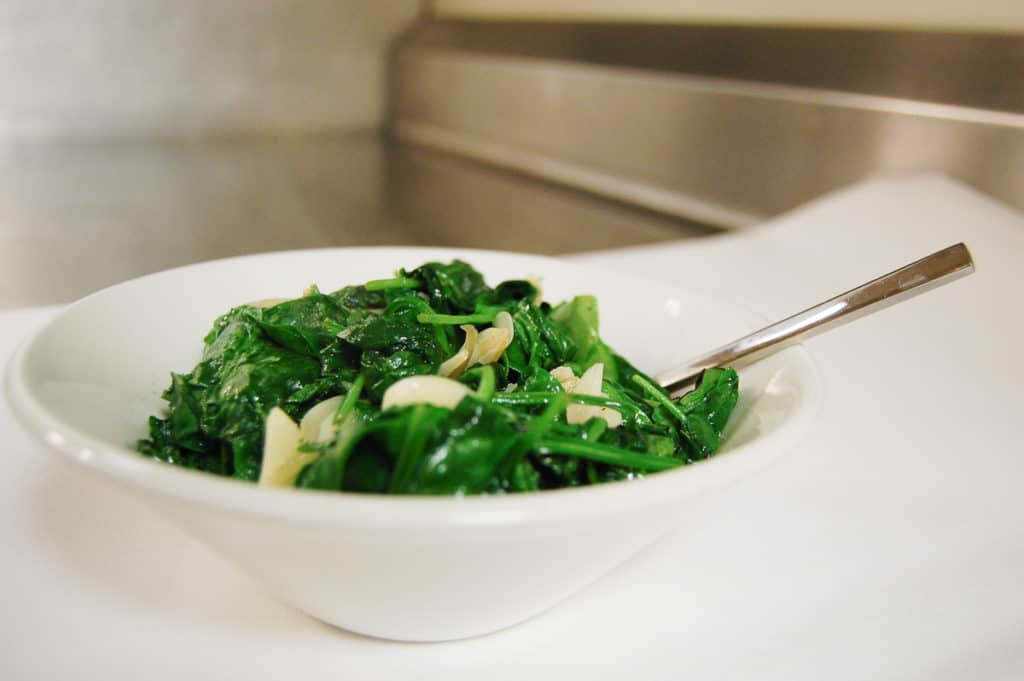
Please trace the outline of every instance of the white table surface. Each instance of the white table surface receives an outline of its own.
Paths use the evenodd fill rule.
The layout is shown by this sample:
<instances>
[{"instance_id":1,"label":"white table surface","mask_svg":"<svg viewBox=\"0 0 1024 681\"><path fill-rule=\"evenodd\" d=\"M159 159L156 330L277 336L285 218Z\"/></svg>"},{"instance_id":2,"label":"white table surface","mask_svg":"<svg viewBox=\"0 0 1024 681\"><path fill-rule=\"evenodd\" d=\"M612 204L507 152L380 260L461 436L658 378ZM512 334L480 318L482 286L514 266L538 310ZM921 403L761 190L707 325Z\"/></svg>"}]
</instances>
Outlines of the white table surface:
<instances>
[{"instance_id":1,"label":"white table surface","mask_svg":"<svg viewBox=\"0 0 1024 681\"><path fill-rule=\"evenodd\" d=\"M1024 217L941 176L878 179L821 199L753 231L718 238L587 255L585 261L701 289L742 302L767 317L780 317L956 241L967 241L979 268L974 276L809 342L826 383L826 401L815 427L798 449L766 470L713 496L673 534L564 604L529 622L492 636L446 644L402 644L367 639L327 627L270 598L255 583L119 489L63 465L21 434L0 397L4 473L0 478L0 678L7 679L453 679L684 679L981 681L1024 678L1024 455L1020 386L1024 382L1019 350L1024 331ZM56 309L36 308L0 313L0 359Z\"/></svg>"}]
</instances>

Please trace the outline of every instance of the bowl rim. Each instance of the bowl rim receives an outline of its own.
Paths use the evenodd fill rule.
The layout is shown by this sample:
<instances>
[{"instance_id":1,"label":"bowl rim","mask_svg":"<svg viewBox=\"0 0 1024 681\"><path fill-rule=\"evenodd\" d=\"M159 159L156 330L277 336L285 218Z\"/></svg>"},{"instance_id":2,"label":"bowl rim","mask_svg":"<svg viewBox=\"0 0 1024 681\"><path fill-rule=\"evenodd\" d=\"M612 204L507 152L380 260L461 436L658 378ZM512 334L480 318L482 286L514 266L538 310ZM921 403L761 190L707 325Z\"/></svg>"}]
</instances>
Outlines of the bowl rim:
<instances>
[{"instance_id":1,"label":"bowl rim","mask_svg":"<svg viewBox=\"0 0 1024 681\"><path fill-rule=\"evenodd\" d=\"M263 517L372 528L487 528L544 524L554 520L598 516L617 511L668 504L760 467L792 447L802 436L822 404L823 391L820 369L802 344L784 349L805 397L797 402L790 417L766 436L740 445L722 455L638 479L571 488L504 495L429 496L373 494L261 487L250 482L177 467L142 456L127 447L96 438L57 417L35 398L26 375L26 362L37 340L68 311L108 292L150 278L237 261L272 257L388 251L420 252L432 259L442 254L469 259L474 255L523 257L622 278L623 272L546 256L506 251L437 247L376 246L324 248L281 251L210 260L151 273L109 286L70 304L24 339L7 364L4 381L11 411L29 433L55 451L91 471L131 489L211 509L226 509ZM685 291L685 295L732 307L755 320L761 317L739 303L670 282L628 275L634 282Z\"/></svg>"}]
</instances>

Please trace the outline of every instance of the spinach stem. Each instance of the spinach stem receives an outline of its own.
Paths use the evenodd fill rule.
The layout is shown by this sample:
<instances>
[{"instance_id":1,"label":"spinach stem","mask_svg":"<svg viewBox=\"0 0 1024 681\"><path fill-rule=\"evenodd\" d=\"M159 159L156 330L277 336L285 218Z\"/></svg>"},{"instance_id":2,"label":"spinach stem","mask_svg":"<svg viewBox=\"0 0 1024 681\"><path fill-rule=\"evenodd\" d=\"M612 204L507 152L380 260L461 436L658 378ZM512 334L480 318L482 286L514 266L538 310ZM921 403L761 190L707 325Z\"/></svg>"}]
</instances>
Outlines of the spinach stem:
<instances>
[{"instance_id":1,"label":"spinach stem","mask_svg":"<svg viewBox=\"0 0 1024 681\"><path fill-rule=\"evenodd\" d=\"M607 429L607 422L602 418L595 418L590 420L584 431L584 438L590 442L597 442Z\"/></svg>"},{"instance_id":2,"label":"spinach stem","mask_svg":"<svg viewBox=\"0 0 1024 681\"><path fill-rule=\"evenodd\" d=\"M494 368L490 365L485 365L481 367L481 374L479 383L477 389L477 397L482 401L486 402L490 400L495 392L496 377Z\"/></svg>"},{"instance_id":3,"label":"spinach stem","mask_svg":"<svg viewBox=\"0 0 1024 681\"><path fill-rule=\"evenodd\" d=\"M333 418L333 422L337 424L341 423L344 419L352 410L362 391L365 381L365 375L360 373L353 382L352 386L339 407Z\"/></svg>"},{"instance_id":4,"label":"spinach stem","mask_svg":"<svg viewBox=\"0 0 1024 681\"><path fill-rule=\"evenodd\" d=\"M512 406L524 406L548 404L557 396L566 393L553 393L538 391L523 391L510 393L500 392L495 394L493 398L494 403ZM570 402L611 408L618 410L624 409L628 406L620 401L603 397L578 394L567 394Z\"/></svg>"},{"instance_id":5,"label":"spinach stem","mask_svg":"<svg viewBox=\"0 0 1024 681\"><path fill-rule=\"evenodd\" d=\"M524 436L517 446L510 452L503 464L504 469L509 475L513 472L527 452L535 448L543 436L557 424L557 419L566 409L568 402L568 394L559 392L547 405L541 414L534 418L528 423Z\"/></svg>"},{"instance_id":6,"label":"spinach stem","mask_svg":"<svg viewBox=\"0 0 1024 681\"><path fill-rule=\"evenodd\" d=\"M367 291L377 291L391 289L412 289L419 288L421 284L418 280L410 278L398 276L390 279L379 279L367 281L364 286Z\"/></svg>"},{"instance_id":7,"label":"spinach stem","mask_svg":"<svg viewBox=\"0 0 1024 681\"><path fill-rule=\"evenodd\" d=\"M676 418L679 424L680 436L699 452L703 446L701 439L695 432L687 416L675 402L657 386L647 379L635 373L632 377L633 382L638 384L646 393L665 407L672 416Z\"/></svg>"},{"instance_id":8,"label":"spinach stem","mask_svg":"<svg viewBox=\"0 0 1024 681\"><path fill-rule=\"evenodd\" d=\"M441 349L444 356L447 357L451 355L452 351L448 336L451 331L443 325L435 325L433 328L438 345ZM417 308L425 310L424 312L417 314L419 316L436 314L426 301L417 298L413 301Z\"/></svg>"},{"instance_id":9,"label":"spinach stem","mask_svg":"<svg viewBox=\"0 0 1024 681\"><path fill-rule=\"evenodd\" d=\"M496 309L487 312L461 315L454 315L435 313L421 313L417 315L417 321L426 324L454 325L465 324L474 324L493 323L495 317L500 310Z\"/></svg>"},{"instance_id":10,"label":"spinach stem","mask_svg":"<svg viewBox=\"0 0 1024 681\"><path fill-rule=\"evenodd\" d=\"M435 325L434 328L436 340L443 353L446 357L452 354L451 346L448 340L446 331L448 330L443 326L439 325Z\"/></svg>"},{"instance_id":11,"label":"spinach stem","mask_svg":"<svg viewBox=\"0 0 1024 681\"><path fill-rule=\"evenodd\" d=\"M575 438L579 437L580 433L578 426L573 426L559 422L554 422L549 430L552 433L564 435L568 437Z\"/></svg>"},{"instance_id":12,"label":"spinach stem","mask_svg":"<svg viewBox=\"0 0 1024 681\"><path fill-rule=\"evenodd\" d=\"M356 412L348 411L344 415L340 422L338 435L332 450L328 456L336 457L336 489L341 490L343 485L345 470L349 456L362 435L364 430L364 421Z\"/></svg>"},{"instance_id":13,"label":"spinach stem","mask_svg":"<svg viewBox=\"0 0 1024 681\"><path fill-rule=\"evenodd\" d=\"M686 425L686 416L675 402L659 387L655 385L649 380L639 374L634 374L631 378L633 382L639 385L649 397L658 402L668 410L681 424Z\"/></svg>"},{"instance_id":14,"label":"spinach stem","mask_svg":"<svg viewBox=\"0 0 1024 681\"><path fill-rule=\"evenodd\" d=\"M547 405L542 413L532 420L527 427L527 435L526 439L531 447L544 433L549 430L556 420L566 410L569 396L565 393L558 393L554 397Z\"/></svg>"},{"instance_id":15,"label":"spinach stem","mask_svg":"<svg viewBox=\"0 0 1024 681\"><path fill-rule=\"evenodd\" d=\"M422 426L427 410L425 405L419 404L414 407L410 415L405 435L395 466L388 490L392 493L399 492L406 488L421 458L429 430Z\"/></svg>"},{"instance_id":16,"label":"spinach stem","mask_svg":"<svg viewBox=\"0 0 1024 681\"><path fill-rule=\"evenodd\" d=\"M553 435L549 435L538 442L537 451L542 454L565 454L604 463L649 471L665 470L685 465L682 460L645 454L609 445L590 442Z\"/></svg>"}]
</instances>

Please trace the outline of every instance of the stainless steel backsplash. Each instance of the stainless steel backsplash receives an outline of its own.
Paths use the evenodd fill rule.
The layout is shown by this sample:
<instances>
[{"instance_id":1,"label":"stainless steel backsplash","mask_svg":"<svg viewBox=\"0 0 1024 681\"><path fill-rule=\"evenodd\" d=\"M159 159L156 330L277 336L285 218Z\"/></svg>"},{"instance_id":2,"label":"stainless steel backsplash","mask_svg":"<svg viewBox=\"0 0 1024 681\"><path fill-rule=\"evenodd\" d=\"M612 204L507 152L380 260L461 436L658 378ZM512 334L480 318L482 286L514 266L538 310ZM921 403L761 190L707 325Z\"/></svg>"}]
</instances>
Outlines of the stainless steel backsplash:
<instances>
[{"instance_id":1,"label":"stainless steel backsplash","mask_svg":"<svg viewBox=\"0 0 1024 681\"><path fill-rule=\"evenodd\" d=\"M726 27L442 21L422 26L397 52L391 128L399 140L480 160L682 218L724 228L746 226L863 177L877 173L931 170L948 174L1024 209L1024 36L883 31Z\"/></svg>"},{"instance_id":2,"label":"stainless steel backsplash","mask_svg":"<svg viewBox=\"0 0 1024 681\"><path fill-rule=\"evenodd\" d=\"M72 145L107 140L140 140L133 148L164 149L155 141L221 137L312 138L386 128L396 141L517 172L479 175L506 181L480 183L473 164L448 164L431 155L387 152L389 177L416 190L387 198L446 231L438 239L457 242L455 232L494 213L524 174L535 178L533 197L560 184L647 210L678 225L680 234L749 225L867 175L928 169L946 173L1024 209L1024 36L836 29L421 20L419 0L70 0L0 0L0 144L8 173L21 172L25 140L72 144L37 155L49 159L118 156L115 147L92 147L86 156ZM579 239L547 240L537 249L559 252ZM9 209L24 205L10 183L2 202ZM593 229L629 231L623 218ZM540 210L519 218L544 224L551 219ZM70 164L84 176L90 164Z\"/></svg>"},{"instance_id":3,"label":"stainless steel backsplash","mask_svg":"<svg viewBox=\"0 0 1024 681\"><path fill-rule=\"evenodd\" d=\"M419 14L419 0L302 0L0 0L0 140L13 137L76 138L167 136L366 129L380 125L388 48L394 37Z\"/></svg>"}]
</instances>

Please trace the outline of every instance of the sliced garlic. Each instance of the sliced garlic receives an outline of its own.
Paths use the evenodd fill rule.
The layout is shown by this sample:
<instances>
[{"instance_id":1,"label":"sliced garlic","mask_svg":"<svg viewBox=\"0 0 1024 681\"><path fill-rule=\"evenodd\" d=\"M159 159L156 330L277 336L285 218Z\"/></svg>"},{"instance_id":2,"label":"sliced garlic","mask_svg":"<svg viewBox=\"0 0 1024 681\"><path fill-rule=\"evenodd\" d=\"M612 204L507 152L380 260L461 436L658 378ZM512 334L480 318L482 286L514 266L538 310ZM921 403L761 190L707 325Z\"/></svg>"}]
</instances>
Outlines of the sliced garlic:
<instances>
[{"instance_id":1,"label":"sliced garlic","mask_svg":"<svg viewBox=\"0 0 1024 681\"><path fill-rule=\"evenodd\" d=\"M514 323L510 314L504 310L496 315L493 326L479 333L473 325L462 325L461 327L466 334L464 342L459 351L440 366L438 372L440 376L457 378L470 368L478 364L483 365L496 362L510 345L514 336Z\"/></svg>"},{"instance_id":2,"label":"sliced garlic","mask_svg":"<svg viewBox=\"0 0 1024 681\"><path fill-rule=\"evenodd\" d=\"M471 355L468 366L489 364L497 361L512 342L514 335L514 324L511 316L507 311L502 311L497 314L491 327L481 332Z\"/></svg>"},{"instance_id":3,"label":"sliced garlic","mask_svg":"<svg viewBox=\"0 0 1024 681\"><path fill-rule=\"evenodd\" d=\"M549 373L558 382L566 393L570 393L574 392L579 380L575 375L571 368L565 365L552 369Z\"/></svg>"},{"instance_id":4,"label":"sliced garlic","mask_svg":"<svg viewBox=\"0 0 1024 681\"><path fill-rule=\"evenodd\" d=\"M514 323L511 315L506 311L502 311L497 313L493 323L493 327L507 330L514 335Z\"/></svg>"},{"instance_id":5,"label":"sliced garlic","mask_svg":"<svg viewBox=\"0 0 1024 681\"><path fill-rule=\"evenodd\" d=\"M382 409L404 406L414 404L429 404L450 409L455 407L463 398L471 392L467 386L449 378L433 375L418 375L404 378L394 383L385 391L382 401Z\"/></svg>"},{"instance_id":6,"label":"sliced garlic","mask_svg":"<svg viewBox=\"0 0 1024 681\"><path fill-rule=\"evenodd\" d=\"M550 371L551 376L559 382L565 392L572 394L587 395L598 397L608 397L601 391L603 376L603 363L596 363L585 371L583 375L577 378L571 368L567 366L560 366ZM621 425L623 418L617 410L607 407L574 403L570 403L566 410L566 419L569 424L582 424L592 418L597 417L604 419L610 428L616 428Z\"/></svg>"},{"instance_id":7,"label":"sliced garlic","mask_svg":"<svg viewBox=\"0 0 1024 681\"><path fill-rule=\"evenodd\" d=\"M602 396L603 363L595 363L584 372L580 378L574 392L581 395Z\"/></svg>"},{"instance_id":8,"label":"sliced garlic","mask_svg":"<svg viewBox=\"0 0 1024 681\"><path fill-rule=\"evenodd\" d=\"M267 416L265 424L263 455L259 484L264 486L289 487L293 485L298 475L305 466L320 457L318 452L302 452L298 450L301 440L299 427L280 407L273 407Z\"/></svg>"},{"instance_id":9,"label":"sliced garlic","mask_svg":"<svg viewBox=\"0 0 1024 681\"><path fill-rule=\"evenodd\" d=\"M563 365L549 371L551 376L560 382L564 381L570 378L575 378L575 375L571 367Z\"/></svg>"},{"instance_id":10,"label":"sliced garlic","mask_svg":"<svg viewBox=\"0 0 1024 681\"><path fill-rule=\"evenodd\" d=\"M474 326L470 325L463 325L460 327L465 333L465 337L464 342L460 349L450 358L440 365L438 374L442 376L456 378L466 371L469 365L469 360L476 345L479 334Z\"/></svg>"},{"instance_id":11,"label":"sliced garlic","mask_svg":"<svg viewBox=\"0 0 1024 681\"><path fill-rule=\"evenodd\" d=\"M308 410L301 420L299 427L301 440L305 442L318 443L327 442L333 439L338 427L334 422L334 417L345 397L340 395L320 402Z\"/></svg>"},{"instance_id":12,"label":"sliced garlic","mask_svg":"<svg viewBox=\"0 0 1024 681\"><path fill-rule=\"evenodd\" d=\"M491 364L498 360L511 343L512 339L512 332L506 329L492 327L480 332L478 340L469 361L469 366Z\"/></svg>"},{"instance_id":13,"label":"sliced garlic","mask_svg":"<svg viewBox=\"0 0 1024 681\"><path fill-rule=\"evenodd\" d=\"M591 411L584 414L585 417L583 422L591 418L596 417L603 419L607 424L609 428L614 429L619 427L623 423L623 418L620 412L614 409L607 407L602 407L587 405L582 405L588 407Z\"/></svg>"},{"instance_id":14,"label":"sliced garlic","mask_svg":"<svg viewBox=\"0 0 1024 681\"><path fill-rule=\"evenodd\" d=\"M606 421L609 427L613 429L621 425L623 420L621 414L616 410L606 407L602 407L594 405L588 405L572 403L567 407L566 414L566 420L568 424L575 425L585 423L595 417L601 418Z\"/></svg>"}]
</instances>

